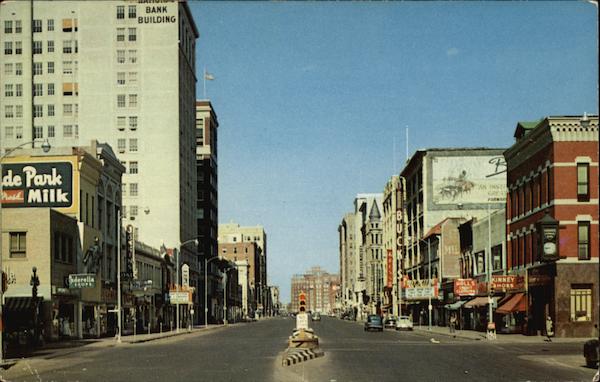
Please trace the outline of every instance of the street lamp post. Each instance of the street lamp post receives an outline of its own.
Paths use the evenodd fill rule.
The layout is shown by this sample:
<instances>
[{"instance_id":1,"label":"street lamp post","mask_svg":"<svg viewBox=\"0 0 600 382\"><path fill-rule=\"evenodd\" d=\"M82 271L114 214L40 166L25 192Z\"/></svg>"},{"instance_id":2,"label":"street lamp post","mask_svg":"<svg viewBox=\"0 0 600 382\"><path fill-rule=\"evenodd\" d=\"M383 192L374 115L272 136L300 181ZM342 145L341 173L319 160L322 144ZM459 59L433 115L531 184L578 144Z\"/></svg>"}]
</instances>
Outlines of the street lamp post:
<instances>
[{"instance_id":1,"label":"street lamp post","mask_svg":"<svg viewBox=\"0 0 600 382\"><path fill-rule=\"evenodd\" d=\"M2 174L2 161L11 153L27 145L41 141L38 139L34 139L34 140L23 143L15 147L7 149L5 153L0 158L0 272L0 276L3 275L2 259L3 255L2 246L2 201L4 197ZM2 325L3 315L3 291L1 286L0 288L0 364L2 364L4 360L3 343L3 329ZM51 146L47 138L42 144L43 153L49 153ZM0 154L3 152L0 146Z\"/></svg>"},{"instance_id":2,"label":"street lamp post","mask_svg":"<svg viewBox=\"0 0 600 382\"><path fill-rule=\"evenodd\" d=\"M209 263L214 260L221 259L221 258L217 256L218 257L214 257L209 260L207 260L206 256L204 259L204 309L204 319L205 327L207 327L207 320L208 312L207 297L208 293L207 286L208 288L207 275L207 268Z\"/></svg>"}]
</instances>

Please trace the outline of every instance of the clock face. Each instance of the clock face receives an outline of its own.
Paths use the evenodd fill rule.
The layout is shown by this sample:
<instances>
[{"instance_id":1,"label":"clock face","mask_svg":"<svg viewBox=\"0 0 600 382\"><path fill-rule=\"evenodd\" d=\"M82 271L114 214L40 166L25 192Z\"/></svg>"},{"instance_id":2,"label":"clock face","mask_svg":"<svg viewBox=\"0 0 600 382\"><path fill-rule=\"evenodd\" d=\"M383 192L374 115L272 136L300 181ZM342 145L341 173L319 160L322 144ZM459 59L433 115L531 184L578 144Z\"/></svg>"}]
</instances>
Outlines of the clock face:
<instances>
[{"instance_id":1,"label":"clock face","mask_svg":"<svg viewBox=\"0 0 600 382\"><path fill-rule=\"evenodd\" d=\"M548 242L546 244L545 242L543 249L544 249L544 253L548 255L552 255L556 253L556 246L554 243Z\"/></svg>"}]
</instances>

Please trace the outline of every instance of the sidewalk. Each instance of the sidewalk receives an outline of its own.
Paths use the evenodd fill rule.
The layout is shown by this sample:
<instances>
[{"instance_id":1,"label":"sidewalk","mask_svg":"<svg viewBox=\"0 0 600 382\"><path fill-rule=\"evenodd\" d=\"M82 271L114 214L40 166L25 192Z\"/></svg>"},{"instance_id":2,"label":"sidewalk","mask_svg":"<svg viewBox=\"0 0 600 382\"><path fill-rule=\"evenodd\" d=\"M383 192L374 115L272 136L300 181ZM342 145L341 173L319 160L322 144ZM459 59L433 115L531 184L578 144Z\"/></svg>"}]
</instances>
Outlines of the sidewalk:
<instances>
[{"instance_id":1,"label":"sidewalk","mask_svg":"<svg viewBox=\"0 0 600 382\"><path fill-rule=\"evenodd\" d=\"M415 332L422 333L428 333L432 335L441 335L456 338L487 341L486 333L472 330L456 330L455 333L450 333L449 327L432 326L430 331L428 330L428 326L424 325L420 327L418 325L413 328ZM504 334L498 333L496 336L496 340L491 340L500 343L542 343L546 342L547 338L546 336L527 336L520 334ZM583 344L589 338L564 338L552 337L552 342L561 343L579 343Z\"/></svg>"}]
</instances>

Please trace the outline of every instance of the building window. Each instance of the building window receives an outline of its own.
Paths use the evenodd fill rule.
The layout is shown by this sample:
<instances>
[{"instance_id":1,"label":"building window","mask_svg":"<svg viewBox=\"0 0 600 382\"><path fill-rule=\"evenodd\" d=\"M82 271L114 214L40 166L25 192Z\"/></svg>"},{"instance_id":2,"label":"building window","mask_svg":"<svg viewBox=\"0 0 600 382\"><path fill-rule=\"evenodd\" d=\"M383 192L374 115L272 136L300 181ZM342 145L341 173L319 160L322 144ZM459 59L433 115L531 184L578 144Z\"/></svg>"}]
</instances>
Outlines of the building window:
<instances>
[{"instance_id":1,"label":"building window","mask_svg":"<svg viewBox=\"0 0 600 382\"><path fill-rule=\"evenodd\" d=\"M125 95L121 94L122 95L117 95L117 107L121 108L125 107Z\"/></svg>"},{"instance_id":2,"label":"building window","mask_svg":"<svg viewBox=\"0 0 600 382\"><path fill-rule=\"evenodd\" d=\"M47 95L53 95L55 94L54 87L54 83L50 83L46 86L48 86L47 91Z\"/></svg>"},{"instance_id":3,"label":"building window","mask_svg":"<svg viewBox=\"0 0 600 382\"><path fill-rule=\"evenodd\" d=\"M40 19L35 19L37 20L33 20L32 29L34 33L37 33L42 32L42 20Z\"/></svg>"},{"instance_id":4,"label":"building window","mask_svg":"<svg viewBox=\"0 0 600 382\"><path fill-rule=\"evenodd\" d=\"M129 173L132 174L138 174L138 162L136 161L131 161L129 165Z\"/></svg>"},{"instance_id":5,"label":"building window","mask_svg":"<svg viewBox=\"0 0 600 382\"><path fill-rule=\"evenodd\" d=\"M130 94L129 97L129 107L137 107L137 94Z\"/></svg>"},{"instance_id":6,"label":"building window","mask_svg":"<svg viewBox=\"0 0 600 382\"><path fill-rule=\"evenodd\" d=\"M41 62L37 62L33 64L33 74L35 75L39 75L43 74L43 69L42 64Z\"/></svg>"},{"instance_id":7,"label":"building window","mask_svg":"<svg viewBox=\"0 0 600 382\"><path fill-rule=\"evenodd\" d=\"M65 75L69 75L73 73L73 62L71 61L63 61L63 74Z\"/></svg>"},{"instance_id":8,"label":"building window","mask_svg":"<svg viewBox=\"0 0 600 382\"><path fill-rule=\"evenodd\" d=\"M130 211L130 215L133 216L137 216L138 214L138 206L136 205L132 205L129 207Z\"/></svg>"},{"instance_id":9,"label":"building window","mask_svg":"<svg viewBox=\"0 0 600 382\"><path fill-rule=\"evenodd\" d=\"M117 126L118 130L122 131L125 129L126 121L126 117L124 116L120 116L118 117L117 118Z\"/></svg>"},{"instance_id":10,"label":"building window","mask_svg":"<svg viewBox=\"0 0 600 382\"><path fill-rule=\"evenodd\" d=\"M54 52L54 42L53 40L49 40L48 42L47 40L47 52L50 53Z\"/></svg>"},{"instance_id":11,"label":"building window","mask_svg":"<svg viewBox=\"0 0 600 382\"><path fill-rule=\"evenodd\" d=\"M117 6L116 13L116 18L119 19L124 19L125 17L125 7L123 6Z\"/></svg>"},{"instance_id":12,"label":"building window","mask_svg":"<svg viewBox=\"0 0 600 382\"><path fill-rule=\"evenodd\" d=\"M34 126L34 139L38 139L43 138L43 127L41 126Z\"/></svg>"},{"instance_id":13,"label":"building window","mask_svg":"<svg viewBox=\"0 0 600 382\"><path fill-rule=\"evenodd\" d=\"M63 116L72 116L73 114L73 105L71 104L63 104Z\"/></svg>"},{"instance_id":14,"label":"building window","mask_svg":"<svg viewBox=\"0 0 600 382\"><path fill-rule=\"evenodd\" d=\"M116 39L117 42L124 42L125 40L125 28L117 28L117 32Z\"/></svg>"},{"instance_id":15,"label":"building window","mask_svg":"<svg viewBox=\"0 0 600 382\"><path fill-rule=\"evenodd\" d=\"M5 97L12 97L14 95L13 88L13 84L5 84Z\"/></svg>"},{"instance_id":16,"label":"building window","mask_svg":"<svg viewBox=\"0 0 600 382\"><path fill-rule=\"evenodd\" d=\"M128 77L129 75L129 83L130 85L134 85L137 84L137 72L129 72Z\"/></svg>"},{"instance_id":17,"label":"building window","mask_svg":"<svg viewBox=\"0 0 600 382\"><path fill-rule=\"evenodd\" d=\"M13 126L6 126L5 129L5 138L8 139L12 139L14 135L14 130Z\"/></svg>"},{"instance_id":18,"label":"building window","mask_svg":"<svg viewBox=\"0 0 600 382\"><path fill-rule=\"evenodd\" d=\"M589 201L589 163L577 163L577 196L579 201Z\"/></svg>"},{"instance_id":19,"label":"building window","mask_svg":"<svg viewBox=\"0 0 600 382\"><path fill-rule=\"evenodd\" d=\"M126 148L126 140L124 139L118 139L117 143L118 151L122 153L125 152Z\"/></svg>"},{"instance_id":20,"label":"building window","mask_svg":"<svg viewBox=\"0 0 600 382\"><path fill-rule=\"evenodd\" d=\"M47 73L49 74L53 74L55 72L54 63L55 62L48 62L47 65Z\"/></svg>"},{"instance_id":21,"label":"building window","mask_svg":"<svg viewBox=\"0 0 600 382\"><path fill-rule=\"evenodd\" d=\"M42 52L42 41L33 41L33 54L41 54Z\"/></svg>"},{"instance_id":22,"label":"building window","mask_svg":"<svg viewBox=\"0 0 600 382\"><path fill-rule=\"evenodd\" d=\"M73 126L71 125L63 125L63 137L66 138L71 138L73 135Z\"/></svg>"},{"instance_id":23,"label":"building window","mask_svg":"<svg viewBox=\"0 0 600 382\"><path fill-rule=\"evenodd\" d=\"M136 29L137 28L128 28L128 40L131 42L133 42L137 40Z\"/></svg>"},{"instance_id":24,"label":"building window","mask_svg":"<svg viewBox=\"0 0 600 382\"><path fill-rule=\"evenodd\" d=\"M23 105L16 105L15 113L15 117L18 118L22 118L23 116Z\"/></svg>"},{"instance_id":25,"label":"building window","mask_svg":"<svg viewBox=\"0 0 600 382\"><path fill-rule=\"evenodd\" d=\"M117 84L120 85L125 85L125 72L118 72L117 75Z\"/></svg>"},{"instance_id":26,"label":"building window","mask_svg":"<svg viewBox=\"0 0 600 382\"><path fill-rule=\"evenodd\" d=\"M578 224L578 258L581 260L590 260L590 222L584 221L579 221Z\"/></svg>"},{"instance_id":27,"label":"building window","mask_svg":"<svg viewBox=\"0 0 600 382\"><path fill-rule=\"evenodd\" d=\"M64 40L63 43L63 53L68 54L73 52L73 41L71 40Z\"/></svg>"},{"instance_id":28,"label":"building window","mask_svg":"<svg viewBox=\"0 0 600 382\"><path fill-rule=\"evenodd\" d=\"M15 20L15 33L21 33L22 31L22 24L21 20Z\"/></svg>"},{"instance_id":29,"label":"building window","mask_svg":"<svg viewBox=\"0 0 600 382\"><path fill-rule=\"evenodd\" d=\"M50 31L54 31L54 20L52 19L48 19L47 22L47 30Z\"/></svg>"},{"instance_id":30,"label":"building window","mask_svg":"<svg viewBox=\"0 0 600 382\"><path fill-rule=\"evenodd\" d=\"M138 140L135 138L133 138L129 140L129 148L130 152L137 152L138 150Z\"/></svg>"},{"instance_id":31,"label":"building window","mask_svg":"<svg viewBox=\"0 0 600 382\"><path fill-rule=\"evenodd\" d=\"M130 183L129 186L129 195L133 197L138 196L138 184L136 183Z\"/></svg>"},{"instance_id":32,"label":"building window","mask_svg":"<svg viewBox=\"0 0 600 382\"><path fill-rule=\"evenodd\" d=\"M129 61L132 65L133 64L137 62L137 50L130 50L128 51Z\"/></svg>"},{"instance_id":33,"label":"building window","mask_svg":"<svg viewBox=\"0 0 600 382\"><path fill-rule=\"evenodd\" d=\"M16 126L15 129L15 139L19 140L23 138L23 127L21 126Z\"/></svg>"},{"instance_id":34,"label":"building window","mask_svg":"<svg viewBox=\"0 0 600 382\"><path fill-rule=\"evenodd\" d=\"M10 242L10 258L26 258L26 232L9 232Z\"/></svg>"},{"instance_id":35,"label":"building window","mask_svg":"<svg viewBox=\"0 0 600 382\"><path fill-rule=\"evenodd\" d=\"M592 317L592 285L572 285L570 293L571 303L570 305L571 321L591 321Z\"/></svg>"},{"instance_id":36,"label":"building window","mask_svg":"<svg viewBox=\"0 0 600 382\"><path fill-rule=\"evenodd\" d=\"M4 22L4 33L7 34L11 34L13 31L12 24L12 20L8 20Z\"/></svg>"},{"instance_id":37,"label":"building window","mask_svg":"<svg viewBox=\"0 0 600 382\"><path fill-rule=\"evenodd\" d=\"M15 66L15 75L19 76L22 75L23 71L22 67L22 63L16 63Z\"/></svg>"},{"instance_id":38,"label":"building window","mask_svg":"<svg viewBox=\"0 0 600 382\"><path fill-rule=\"evenodd\" d=\"M15 44L15 54L18 55L22 54L22 42L20 41L16 41Z\"/></svg>"},{"instance_id":39,"label":"building window","mask_svg":"<svg viewBox=\"0 0 600 382\"><path fill-rule=\"evenodd\" d=\"M11 63L5 63L4 66L4 74L7 75L12 75L13 73L13 64Z\"/></svg>"},{"instance_id":40,"label":"building window","mask_svg":"<svg viewBox=\"0 0 600 382\"><path fill-rule=\"evenodd\" d=\"M36 96L42 96L43 94L43 85L40 83L36 83L35 85L34 83L33 95Z\"/></svg>"},{"instance_id":41,"label":"building window","mask_svg":"<svg viewBox=\"0 0 600 382\"><path fill-rule=\"evenodd\" d=\"M11 55L12 53L12 41L5 41L4 46L4 54L7 55Z\"/></svg>"},{"instance_id":42,"label":"building window","mask_svg":"<svg viewBox=\"0 0 600 382\"><path fill-rule=\"evenodd\" d=\"M50 104L48 105L47 106L47 112L48 116L55 116L55 105L51 104Z\"/></svg>"},{"instance_id":43,"label":"building window","mask_svg":"<svg viewBox=\"0 0 600 382\"><path fill-rule=\"evenodd\" d=\"M16 97L21 97L23 93L23 85L21 84L16 84Z\"/></svg>"},{"instance_id":44,"label":"building window","mask_svg":"<svg viewBox=\"0 0 600 382\"><path fill-rule=\"evenodd\" d=\"M34 117L43 117L43 105L34 105Z\"/></svg>"},{"instance_id":45,"label":"building window","mask_svg":"<svg viewBox=\"0 0 600 382\"><path fill-rule=\"evenodd\" d=\"M125 63L125 50L117 50L117 63L121 63L119 64Z\"/></svg>"},{"instance_id":46,"label":"building window","mask_svg":"<svg viewBox=\"0 0 600 382\"><path fill-rule=\"evenodd\" d=\"M53 125L49 125L48 128L48 138L54 138L55 136L55 127Z\"/></svg>"},{"instance_id":47,"label":"building window","mask_svg":"<svg viewBox=\"0 0 600 382\"><path fill-rule=\"evenodd\" d=\"M14 107L11 105L5 105L5 118L14 118Z\"/></svg>"},{"instance_id":48,"label":"building window","mask_svg":"<svg viewBox=\"0 0 600 382\"><path fill-rule=\"evenodd\" d=\"M128 17L131 19L135 19L136 17L136 6L134 5L130 5L128 8Z\"/></svg>"},{"instance_id":49,"label":"building window","mask_svg":"<svg viewBox=\"0 0 600 382\"><path fill-rule=\"evenodd\" d=\"M138 117L136 116L130 116L129 119L129 126L130 130L136 130L138 125Z\"/></svg>"}]
</instances>

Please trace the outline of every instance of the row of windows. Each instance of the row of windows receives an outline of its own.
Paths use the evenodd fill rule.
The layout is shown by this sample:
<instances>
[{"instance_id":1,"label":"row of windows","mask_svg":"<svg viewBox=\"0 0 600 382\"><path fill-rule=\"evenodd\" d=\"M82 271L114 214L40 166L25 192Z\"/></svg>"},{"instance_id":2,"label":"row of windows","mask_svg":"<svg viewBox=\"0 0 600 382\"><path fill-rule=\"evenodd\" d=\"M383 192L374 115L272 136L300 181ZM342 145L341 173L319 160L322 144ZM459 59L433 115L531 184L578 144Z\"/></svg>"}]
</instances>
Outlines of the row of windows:
<instances>
[{"instance_id":1,"label":"row of windows","mask_svg":"<svg viewBox=\"0 0 600 382\"><path fill-rule=\"evenodd\" d=\"M129 196L134 197L138 196L138 190L139 192L138 183L128 183L130 184L123 183L122 186L122 190L123 196L127 196L127 191L129 191Z\"/></svg>"},{"instance_id":2,"label":"row of windows","mask_svg":"<svg viewBox=\"0 0 600 382\"><path fill-rule=\"evenodd\" d=\"M138 174L139 169L138 162L139 161L131 161L129 162L129 166L128 168L128 163L125 161L121 161L121 164L125 167L126 171L127 174L127 172L130 174Z\"/></svg>"},{"instance_id":3,"label":"row of windows","mask_svg":"<svg viewBox=\"0 0 600 382\"><path fill-rule=\"evenodd\" d=\"M20 20L5 20L4 25L4 33L7 34L12 34L14 30L14 33L22 33L22 21ZM53 19L52 21L52 27L53 25ZM13 26L14 24L14 28L13 30Z\"/></svg>"},{"instance_id":4,"label":"row of windows","mask_svg":"<svg viewBox=\"0 0 600 382\"><path fill-rule=\"evenodd\" d=\"M124 153L126 150L127 140L123 138L119 138L117 141L117 148L119 152ZM136 138L130 138L129 141L129 152L137 152L138 150L138 139Z\"/></svg>"},{"instance_id":5,"label":"row of windows","mask_svg":"<svg viewBox=\"0 0 600 382\"><path fill-rule=\"evenodd\" d=\"M133 49L126 50L124 49L118 49L117 52L117 63L119 64L123 64L127 63L134 64L137 62L137 50Z\"/></svg>"},{"instance_id":6,"label":"row of windows","mask_svg":"<svg viewBox=\"0 0 600 382\"><path fill-rule=\"evenodd\" d=\"M23 105L5 105L5 111L4 115L6 119L19 118L23 118ZM62 115L67 117L74 116L78 116L78 104L63 104L62 107L63 112ZM33 117L44 117L44 111L43 105L33 105ZM55 115L55 105L49 104L47 107L47 116L51 117Z\"/></svg>"},{"instance_id":7,"label":"row of windows","mask_svg":"<svg viewBox=\"0 0 600 382\"><path fill-rule=\"evenodd\" d=\"M19 97L23 96L23 84L5 84L4 91L4 97ZM78 95L78 88L77 84L67 83L69 84L64 83L62 95L65 96L69 96ZM43 84L39 83L35 83L33 87L33 96L44 96ZM47 85L47 95L51 96L55 95L55 85L51 83ZM7 106L12 106L10 105L4 105Z\"/></svg>"},{"instance_id":8,"label":"row of windows","mask_svg":"<svg viewBox=\"0 0 600 382\"><path fill-rule=\"evenodd\" d=\"M52 138L56 137L56 127L52 125L43 126L38 126L34 126L33 134L35 139L44 138ZM5 126L4 129L5 136L3 137L6 139L23 139L23 126ZM70 124L68 125L62 125L62 138L69 138L78 137L78 124Z\"/></svg>"},{"instance_id":9,"label":"row of windows","mask_svg":"<svg viewBox=\"0 0 600 382\"><path fill-rule=\"evenodd\" d=\"M117 85L137 85L138 78L137 73L138 72L117 72Z\"/></svg>"},{"instance_id":10,"label":"row of windows","mask_svg":"<svg viewBox=\"0 0 600 382\"><path fill-rule=\"evenodd\" d=\"M7 77L11 75L22 76L23 74L23 67L22 63L4 63L4 73ZM67 60L62 62L62 70L63 74L68 75L73 74L77 72L78 64L77 60L73 61ZM43 62L34 62L32 67L33 75L43 75ZM51 61L46 63L47 72L46 70L47 74L55 74L55 62ZM135 79L137 75L133 74L133 79ZM130 82L132 76L130 74Z\"/></svg>"},{"instance_id":11,"label":"row of windows","mask_svg":"<svg viewBox=\"0 0 600 382\"><path fill-rule=\"evenodd\" d=\"M119 20L125 19L125 6L117 6L116 9L116 18ZM129 5L128 8L128 18L131 19L135 19L137 15L136 5Z\"/></svg>"},{"instance_id":12,"label":"row of windows","mask_svg":"<svg viewBox=\"0 0 600 382\"><path fill-rule=\"evenodd\" d=\"M63 45L62 52L66 54L78 53L78 40L63 40ZM33 54L42 54L43 50L42 41L33 41L33 45L32 48ZM47 40L47 53L53 53L55 50L55 45L53 40Z\"/></svg>"},{"instance_id":13,"label":"row of windows","mask_svg":"<svg viewBox=\"0 0 600 382\"><path fill-rule=\"evenodd\" d=\"M128 125L130 130L134 131L137 130L138 124L138 117L136 116L118 116L117 119L117 127L119 131L124 131L126 126Z\"/></svg>"},{"instance_id":14,"label":"row of windows","mask_svg":"<svg viewBox=\"0 0 600 382\"><path fill-rule=\"evenodd\" d=\"M119 42L125 42L126 40L126 34L127 34L127 41L132 42L138 41L137 40L137 30L136 28L117 28L116 41ZM126 29L127 29L127 33L126 33Z\"/></svg>"},{"instance_id":15,"label":"row of windows","mask_svg":"<svg viewBox=\"0 0 600 382\"><path fill-rule=\"evenodd\" d=\"M78 31L78 19L74 18L66 18L62 20L62 31L67 32ZM32 31L35 33L41 33L43 30L43 21L40 19L34 19L32 23ZM55 26L54 19L47 19L47 31L55 31ZM7 26L5 21L5 31Z\"/></svg>"}]
</instances>

